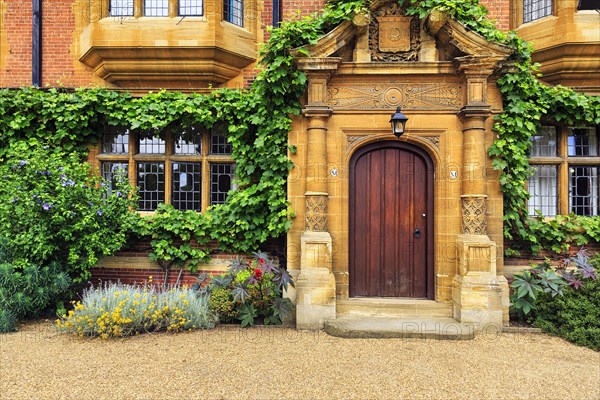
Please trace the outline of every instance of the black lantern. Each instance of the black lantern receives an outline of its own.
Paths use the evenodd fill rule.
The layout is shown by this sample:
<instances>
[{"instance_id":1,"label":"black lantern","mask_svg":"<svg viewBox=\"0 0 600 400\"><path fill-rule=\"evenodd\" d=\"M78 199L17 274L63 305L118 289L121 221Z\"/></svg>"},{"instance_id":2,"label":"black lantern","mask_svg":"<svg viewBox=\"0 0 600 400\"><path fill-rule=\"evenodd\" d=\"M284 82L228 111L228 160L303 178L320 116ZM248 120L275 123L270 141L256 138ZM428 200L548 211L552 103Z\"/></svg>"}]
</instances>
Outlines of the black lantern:
<instances>
[{"instance_id":1,"label":"black lantern","mask_svg":"<svg viewBox=\"0 0 600 400\"><path fill-rule=\"evenodd\" d=\"M401 111L400 107L397 107L395 114L393 114L390 121L392 129L392 133L398 138L403 134L405 130L405 126L408 119Z\"/></svg>"}]
</instances>

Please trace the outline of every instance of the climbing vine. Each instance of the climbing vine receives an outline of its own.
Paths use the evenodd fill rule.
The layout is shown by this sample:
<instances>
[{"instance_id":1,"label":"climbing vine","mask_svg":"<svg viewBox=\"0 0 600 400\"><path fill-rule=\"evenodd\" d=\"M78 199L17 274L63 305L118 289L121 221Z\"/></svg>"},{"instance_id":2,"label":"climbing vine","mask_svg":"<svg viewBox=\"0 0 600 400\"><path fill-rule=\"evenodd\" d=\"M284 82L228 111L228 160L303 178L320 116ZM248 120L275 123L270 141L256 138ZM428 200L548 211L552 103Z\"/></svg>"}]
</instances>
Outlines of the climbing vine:
<instances>
[{"instance_id":1,"label":"climbing vine","mask_svg":"<svg viewBox=\"0 0 600 400\"><path fill-rule=\"evenodd\" d=\"M340 23L368 10L371 0L330 0L320 14L283 22L279 28L272 30L269 41L260 52L263 68L249 90L220 89L208 94L186 94L162 91L134 99L130 94L103 89L47 90L28 88L16 90L0 89L0 162L14 141L34 138L48 145L84 152L87 144L98 140L105 125L121 125L136 129L164 128L172 124L187 126L195 124L209 128L219 121L227 121L233 157L237 165L238 190L231 192L225 204L216 206L196 219L195 228L186 223L186 232L194 231L193 238L201 247L216 239L223 250L248 251L256 248L269 238L284 235L291 223L291 211L286 199L286 180L292 165L288 157L287 135L291 127L291 116L299 113L301 108L299 100L306 88L307 77L295 68L290 49L307 44L315 44L318 38ZM536 132L544 116L552 115L556 121L576 125L600 124L600 102L598 98L577 93L568 88L544 86L536 77L537 67L531 60L531 46L512 32L501 32L486 16L488 11L476 0L398 0L408 14L425 18L432 10L440 10L491 41L512 46L514 67L497 81L503 97L504 112L496 118L495 130L498 136L489 150L494 168L501 171L500 183L504 196L504 236L523 247L535 251L546 244L539 235L540 231L551 229L557 241L567 236L559 232L574 224L530 223L526 213L528 196L525 183L530 173L528 161L530 137ZM173 231L153 238L161 254L185 254L170 247L183 240L176 226L181 220L174 210L167 210L167 219L173 223ZM573 236L582 242L600 237L598 224L589 224L593 231ZM552 245L560 247L565 244L556 242Z\"/></svg>"}]
</instances>

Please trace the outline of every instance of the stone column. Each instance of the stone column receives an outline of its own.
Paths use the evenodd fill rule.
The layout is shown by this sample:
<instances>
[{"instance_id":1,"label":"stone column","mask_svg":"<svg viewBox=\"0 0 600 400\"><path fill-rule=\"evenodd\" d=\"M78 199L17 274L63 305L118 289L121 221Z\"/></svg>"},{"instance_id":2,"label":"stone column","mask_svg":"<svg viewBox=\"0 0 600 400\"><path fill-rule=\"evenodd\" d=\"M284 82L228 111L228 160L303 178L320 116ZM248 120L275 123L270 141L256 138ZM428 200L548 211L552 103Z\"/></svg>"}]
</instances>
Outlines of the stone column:
<instances>
[{"instance_id":1,"label":"stone column","mask_svg":"<svg viewBox=\"0 0 600 400\"><path fill-rule=\"evenodd\" d=\"M341 60L337 58L303 58L297 60L298 67L308 75L308 103L302 113L308 122L307 135L307 152L306 185L307 191L305 195L306 205L305 230L301 238L301 269L297 280L296 323L297 329L317 330L322 328L325 321L336 317L335 303L336 299L335 280L332 270L332 239L328 229L327 218L328 195L327 180L327 122L332 112L326 104L327 85L331 72L335 70Z\"/></svg>"},{"instance_id":2,"label":"stone column","mask_svg":"<svg viewBox=\"0 0 600 400\"><path fill-rule=\"evenodd\" d=\"M467 105L458 113L463 125L463 155L461 209L462 216L461 233L457 238L457 253L458 271L453 283L453 313L455 318L461 322L475 325L476 329L483 329L490 325L498 327L502 325L503 303L509 291L505 277L496 275L496 244L487 235L486 171L485 121L491 114L490 107L487 101L487 79L493 72L497 60L487 57L468 56L457 59L466 81L467 91Z\"/></svg>"}]
</instances>

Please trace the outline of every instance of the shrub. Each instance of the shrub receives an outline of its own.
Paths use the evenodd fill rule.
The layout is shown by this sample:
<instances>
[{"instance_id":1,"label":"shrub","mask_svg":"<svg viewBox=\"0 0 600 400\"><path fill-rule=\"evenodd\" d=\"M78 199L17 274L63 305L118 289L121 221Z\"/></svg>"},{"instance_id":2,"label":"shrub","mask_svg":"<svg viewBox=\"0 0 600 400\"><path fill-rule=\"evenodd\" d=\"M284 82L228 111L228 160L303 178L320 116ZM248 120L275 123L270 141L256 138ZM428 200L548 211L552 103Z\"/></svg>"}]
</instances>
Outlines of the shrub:
<instances>
[{"instance_id":1,"label":"shrub","mask_svg":"<svg viewBox=\"0 0 600 400\"><path fill-rule=\"evenodd\" d=\"M61 271L61 267L55 261L43 267L32 264L23 264L16 266L5 261L0 266L0 334L16 330L16 320L20 318L34 317L51 307L56 306L65 295L72 283L67 274Z\"/></svg>"},{"instance_id":2,"label":"shrub","mask_svg":"<svg viewBox=\"0 0 600 400\"><path fill-rule=\"evenodd\" d=\"M259 318L264 324L271 324L280 325L285 318L291 317L291 312L293 305L289 298L282 298L283 291L287 289L288 285L294 286L293 280L287 271L275 264L265 253L257 252L251 261L236 260L231 263L229 270L226 274L216 276L212 278L209 284L204 287L203 291L211 294L210 302L213 309L219 316L219 320L223 322L229 322L236 318L241 321L243 327L254 325Z\"/></svg>"},{"instance_id":3,"label":"shrub","mask_svg":"<svg viewBox=\"0 0 600 400\"><path fill-rule=\"evenodd\" d=\"M0 174L3 178L3 183L0 187L0 236L6 239L5 247L28 262L44 266L55 260L63 266L75 282L85 282L89 276L89 270L97 261L100 256L111 254L122 247L137 224L138 216L130 210L136 206L135 198L131 198L132 190L126 179L116 179L115 187L91 173L89 165L85 164L77 154L66 154L58 150L50 150L34 143L18 142L9 150L6 162L0 166Z\"/></svg>"},{"instance_id":4,"label":"shrub","mask_svg":"<svg viewBox=\"0 0 600 400\"><path fill-rule=\"evenodd\" d=\"M217 319L210 311L209 307L208 296L198 293L198 291L183 287L175 287L166 291L158 291L152 286L137 286L112 283L100 287L91 287L85 290L82 296L82 300L74 303L74 308L57 321L57 326L60 331L72 333L82 336L100 337L104 339L111 337L122 337L147 332L164 331L177 332L194 329L213 328Z\"/></svg>"},{"instance_id":5,"label":"shrub","mask_svg":"<svg viewBox=\"0 0 600 400\"><path fill-rule=\"evenodd\" d=\"M567 288L562 296L553 297L546 293L538 297L535 302L535 316L532 320L533 324L547 332L560 336L571 342L600 351L600 280L587 280L579 290Z\"/></svg>"},{"instance_id":6,"label":"shrub","mask_svg":"<svg viewBox=\"0 0 600 400\"><path fill-rule=\"evenodd\" d=\"M589 259L589 255L586 250L582 248L577 254L562 261L559 266L555 267L546 261L532 269L521 272L514 275L514 280L511 285L513 292L510 297L512 310L522 315L528 315L532 310L535 311L535 302L539 295L543 293L552 297L563 295L564 289L569 288L576 290L581 288L586 280L595 280L598 278L596 270Z\"/></svg>"}]
</instances>

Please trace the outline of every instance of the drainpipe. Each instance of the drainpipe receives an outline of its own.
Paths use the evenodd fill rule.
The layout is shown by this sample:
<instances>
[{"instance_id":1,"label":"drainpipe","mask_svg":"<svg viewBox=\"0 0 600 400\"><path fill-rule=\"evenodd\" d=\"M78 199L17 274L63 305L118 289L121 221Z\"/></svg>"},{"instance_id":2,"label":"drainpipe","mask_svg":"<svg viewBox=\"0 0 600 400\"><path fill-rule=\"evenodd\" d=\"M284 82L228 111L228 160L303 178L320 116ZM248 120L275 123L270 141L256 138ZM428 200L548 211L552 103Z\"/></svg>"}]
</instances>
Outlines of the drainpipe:
<instances>
[{"instance_id":1,"label":"drainpipe","mask_svg":"<svg viewBox=\"0 0 600 400\"><path fill-rule=\"evenodd\" d=\"M41 86L42 76L41 77L42 71L42 0L32 0L32 85L39 87Z\"/></svg>"},{"instance_id":2,"label":"drainpipe","mask_svg":"<svg viewBox=\"0 0 600 400\"><path fill-rule=\"evenodd\" d=\"M275 27L279 27L281 20L281 0L273 0L272 15L272 26Z\"/></svg>"}]
</instances>

